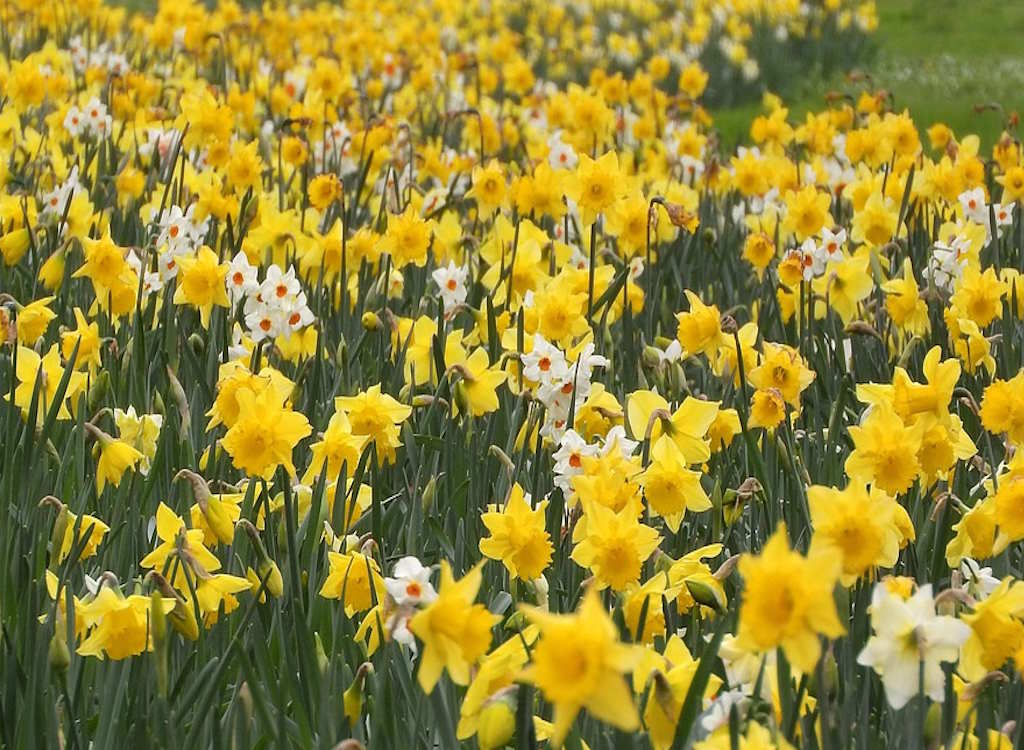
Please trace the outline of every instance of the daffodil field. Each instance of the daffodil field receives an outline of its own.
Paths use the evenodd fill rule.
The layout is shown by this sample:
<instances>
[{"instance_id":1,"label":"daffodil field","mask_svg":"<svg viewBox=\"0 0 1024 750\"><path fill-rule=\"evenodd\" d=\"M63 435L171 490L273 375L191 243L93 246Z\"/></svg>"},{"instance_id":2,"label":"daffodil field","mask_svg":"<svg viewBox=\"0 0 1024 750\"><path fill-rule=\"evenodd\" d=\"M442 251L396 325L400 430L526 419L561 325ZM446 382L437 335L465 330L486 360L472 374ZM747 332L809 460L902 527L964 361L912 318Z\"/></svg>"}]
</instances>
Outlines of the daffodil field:
<instances>
[{"instance_id":1,"label":"daffodil field","mask_svg":"<svg viewBox=\"0 0 1024 750\"><path fill-rule=\"evenodd\" d=\"M879 16L870 0L526 0L262 4L170 2L134 11L93 0L0 0L0 748L511 748L757 750L769 748L1024 748L1024 155L1011 102L982 107L1004 121L996 141L921 120L863 75L798 119L776 93L803 70L849 69L870 55ZM762 101L738 149L725 149L715 125L716 107Z\"/></svg>"}]
</instances>

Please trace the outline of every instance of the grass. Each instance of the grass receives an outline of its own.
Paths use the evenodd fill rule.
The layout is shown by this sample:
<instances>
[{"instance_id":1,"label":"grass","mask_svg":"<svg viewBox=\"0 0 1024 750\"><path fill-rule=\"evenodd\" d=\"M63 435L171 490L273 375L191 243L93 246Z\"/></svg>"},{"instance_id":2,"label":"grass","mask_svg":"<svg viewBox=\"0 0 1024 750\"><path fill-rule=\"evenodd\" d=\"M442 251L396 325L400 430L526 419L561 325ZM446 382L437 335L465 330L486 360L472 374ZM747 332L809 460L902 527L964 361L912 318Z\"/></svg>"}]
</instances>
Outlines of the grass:
<instances>
[{"instance_id":1,"label":"grass","mask_svg":"<svg viewBox=\"0 0 1024 750\"><path fill-rule=\"evenodd\" d=\"M827 92L837 91L854 94L867 85L892 92L896 109L908 108L921 128L941 120L958 134L977 133L986 147L999 137L1003 126L1001 115L993 111L975 112L975 104L1000 103L1008 112L1024 108L1024 52L1018 43L1024 33L1024 3L995 0L885 0L879 3L880 26L876 35L877 51L868 62L851 75L811 75L783 93L794 119L802 120L806 112L822 108ZM746 139L750 121L761 108L756 102L715 112L716 122L726 143L731 145ZM867 75L870 84L855 80L857 72Z\"/></svg>"}]
</instances>

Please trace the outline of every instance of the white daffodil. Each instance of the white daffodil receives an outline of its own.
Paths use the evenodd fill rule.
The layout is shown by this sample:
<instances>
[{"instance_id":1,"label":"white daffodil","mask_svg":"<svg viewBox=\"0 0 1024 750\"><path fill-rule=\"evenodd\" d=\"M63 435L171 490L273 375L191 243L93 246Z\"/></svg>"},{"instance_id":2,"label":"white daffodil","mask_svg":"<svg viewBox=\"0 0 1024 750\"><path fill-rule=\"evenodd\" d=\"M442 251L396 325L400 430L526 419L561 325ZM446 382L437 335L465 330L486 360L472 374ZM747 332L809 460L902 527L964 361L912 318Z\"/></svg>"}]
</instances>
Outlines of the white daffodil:
<instances>
[{"instance_id":1,"label":"white daffodil","mask_svg":"<svg viewBox=\"0 0 1024 750\"><path fill-rule=\"evenodd\" d=\"M883 582L875 585L870 610L874 634L856 659L859 664L872 667L882 679L888 701L893 708L899 709L921 690L934 701L941 702L944 696L944 673L941 667L942 662L955 662L959 656L959 649L971 633L970 626L953 617L936 615L931 585L923 585L911 598L905 599L891 592Z\"/></svg>"}]
</instances>

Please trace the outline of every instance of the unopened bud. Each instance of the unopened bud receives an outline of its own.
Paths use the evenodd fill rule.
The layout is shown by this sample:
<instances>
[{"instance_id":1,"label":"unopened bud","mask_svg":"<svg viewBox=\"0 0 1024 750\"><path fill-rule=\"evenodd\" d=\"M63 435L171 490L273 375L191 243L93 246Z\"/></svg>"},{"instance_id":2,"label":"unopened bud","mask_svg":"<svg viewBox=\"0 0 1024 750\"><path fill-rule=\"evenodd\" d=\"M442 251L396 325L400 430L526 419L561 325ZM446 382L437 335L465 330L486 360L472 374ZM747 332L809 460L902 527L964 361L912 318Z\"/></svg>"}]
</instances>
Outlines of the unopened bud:
<instances>
[{"instance_id":1,"label":"unopened bud","mask_svg":"<svg viewBox=\"0 0 1024 750\"><path fill-rule=\"evenodd\" d=\"M369 331L378 331L383 325L379 317L374 312L367 312L362 315L361 322L363 328Z\"/></svg>"},{"instance_id":2,"label":"unopened bud","mask_svg":"<svg viewBox=\"0 0 1024 750\"><path fill-rule=\"evenodd\" d=\"M741 556L737 554L730 557L718 568L713 575L716 580L720 582L728 579L728 578L737 566Z\"/></svg>"},{"instance_id":3,"label":"unopened bud","mask_svg":"<svg viewBox=\"0 0 1024 750\"><path fill-rule=\"evenodd\" d=\"M374 673L373 664L365 662L357 669L352 683L343 696L344 713L351 727L356 725L362 712L364 685L368 675Z\"/></svg>"},{"instance_id":4,"label":"unopened bud","mask_svg":"<svg viewBox=\"0 0 1024 750\"><path fill-rule=\"evenodd\" d=\"M261 580L265 581L265 587L267 592L273 597L278 598L283 595L284 587L283 578L277 563L268 557L265 562L260 564L258 571Z\"/></svg>"},{"instance_id":5,"label":"unopened bud","mask_svg":"<svg viewBox=\"0 0 1024 750\"><path fill-rule=\"evenodd\" d=\"M930 747L938 743L941 736L942 710L940 705L936 703L932 703L927 710L924 722L922 740L923 738L925 747Z\"/></svg>"},{"instance_id":6,"label":"unopened bud","mask_svg":"<svg viewBox=\"0 0 1024 750\"><path fill-rule=\"evenodd\" d=\"M478 715L477 734L477 740L480 750L496 750L509 744L515 734L516 726L516 711L515 694L518 688L511 687L500 691L487 700Z\"/></svg>"},{"instance_id":7,"label":"unopened bud","mask_svg":"<svg viewBox=\"0 0 1024 750\"><path fill-rule=\"evenodd\" d=\"M647 368L653 368L659 365L661 361L661 354L659 350L652 346L648 345L644 347L642 355L643 363Z\"/></svg>"},{"instance_id":8,"label":"unopened bud","mask_svg":"<svg viewBox=\"0 0 1024 750\"><path fill-rule=\"evenodd\" d=\"M343 334L335 352L335 362L338 367L345 367L348 360L348 346Z\"/></svg>"},{"instance_id":9,"label":"unopened bud","mask_svg":"<svg viewBox=\"0 0 1024 750\"><path fill-rule=\"evenodd\" d=\"M503 626L505 630L516 631L521 631L529 625L529 620L523 612L517 610L510 615L505 621Z\"/></svg>"},{"instance_id":10,"label":"unopened bud","mask_svg":"<svg viewBox=\"0 0 1024 750\"><path fill-rule=\"evenodd\" d=\"M326 674L329 667L329 660L326 654L319 632L314 632L314 641L315 651L318 668L322 675Z\"/></svg>"},{"instance_id":11,"label":"unopened bud","mask_svg":"<svg viewBox=\"0 0 1024 750\"><path fill-rule=\"evenodd\" d=\"M548 599L549 589L549 585L545 577L542 575L531 581L531 585L535 595L538 606L544 609L548 609L549 605Z\"/></svg>"},{"instance_id":12,"label":"unopened bud","mask_svg":"<svg viewBox=\"0 0 1024 750\"><path fill-rule=\"evenodd\" d=\"M820 699L824 695L834 697L838 687L838 669L835 657L831 650L827 650L822 657L822 667L821 671L822 685L818 685L818 675L816 672L811 675L809 689L810 693Z\"/></svg>"},{"instance_id":13,"label":"unopened bud","mask_svg":"<svg viewBox=\"0 0 1024 750\"><path fill-rule=\"evenodd\" d=\"M153 405L152 409L155 414L165 415L166 411L164 401L158 390L153 393Z\"/></svg>"},{"instance_id":14,"label":"unopened bud","mask_svg":"<svg viewBox=\"0 0 1024 750\"><path fill-rule=\"evenodd\" d=\"M246 519L242 519L237 523L248 534L257 555L257 565L256 570L258 577L267 593L276 598L283 596L284 584L280 569L269 555L255 527Z\"/></svg>"},{"instance_id":15,"label":"unopened bud","mask_svg":"<svg viewBox=\"0 0 1024 750\"><path fill-rule=\"evenodd\" d=\"M711 585L706 581L696 578L690 578L685 581L685 584L694 601L717 612L721 612L725 611L727 604L722 593L721 588Z\"/></svg>"},{"instance_id":16,"label":"unopened bud","mask_svg":"<svg viewBox=\"0 0 1024 750\"><path fill-rule=\"evenodd\" d=\"M49 664L52 670L60 674L64 673L70 664L70 654L64 633L64 628L62 627L56 630L50 641L48 652Z\"/></svg>"},{"instance_id":17,"label":"unopened bud","mask_svg":"<svg viewBox=\"0 0 1024 750\"><path fill-rule=\"evenodd\" d=\"M427 513L431 507L435 498L436 492L436 476L432 476L425 487L422 494L421 501L423 512Z\"/></svg>"},{"instance_id":18,"label":"unopened bud","mask_svg":"<svg viewBox=\"0 0 1024 750\"><path fill-rule=\"evenodd\" d=\"M102 370L93 381L89 389L87 396L87 404L89 413L93 413L101 407L109 391L110 381L109 373L105 370Z\"/></svg>"}]
</instances>

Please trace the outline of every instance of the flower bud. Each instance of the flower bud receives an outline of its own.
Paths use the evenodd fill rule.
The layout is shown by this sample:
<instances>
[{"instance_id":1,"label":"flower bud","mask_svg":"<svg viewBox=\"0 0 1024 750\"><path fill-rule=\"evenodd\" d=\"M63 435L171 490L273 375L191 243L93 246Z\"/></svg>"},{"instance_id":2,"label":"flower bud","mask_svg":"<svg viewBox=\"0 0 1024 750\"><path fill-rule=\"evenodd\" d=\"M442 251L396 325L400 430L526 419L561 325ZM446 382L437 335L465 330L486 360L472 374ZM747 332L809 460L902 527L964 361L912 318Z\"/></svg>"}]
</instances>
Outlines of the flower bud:
<instances>
[{"instance_id":1,"label":"flower bud","mask_svg":"<svg viewBox=\"0 0 1024 750\"><path fill-rule=\"evenodd\" d=\"M18 263L30 246L30 241L29 230L26 228L19 228L11 231L0 237L0 252L6 265L13 266Z\"/></svg>"},{"instance_id":2,"label":"flower bud","mask_svg":"<svg viewBox=\"0 0 1024 750\"><path fill-rule=\"evenodd\" d=\"M179 471L175 477L175 481L182 479L187 480L192 488L193 495L206 521L213 531L219 542L228 545L232 543L234 536L234 525L221 500L213 497L208 488L205 479L198 474L186 468Z\"/></svg>"},{"instance_id":3,"label":"flower bud","mask_svg":"<svg viewBox=\"0 0 1024 750\"><path fill-rule=\"evenodd\" d=\"M490 698L484 705L478 714L477 733L477 739L480 750L496 750L510 743L515 733L516 727L516 715L515 692L518 689L513 687L499 692Z\"/></svg>"},{"instance_id":4,"label":"flower bud","mask_svg":"<svg viewBox=\"0 0 1024 750\"><path fill-rule=\"evenodd\" d=\"M506 619L503 627L507 630L521 630L525 628L529 625L529 620L523 612L516 610Z\"/></svg>"},{"instance_id":5,"label":"flower bud","mask_svg":"<svg viewBox=\"0 0 1024 750\"><path fill-rule=\"evenodd\" d=\"M66 251L63 249L59 249L48 258L42 265L39 270L38 279L43 286L49 291L54 291L58 289L63 281L65 270L65 259Z\"/></svg>"},{"instance_id":6,"label":"flower bud","mask_svg":"<svg viewBox=\"0 0 1024 750\"><path fill-rule=\"evenodd\" d=\"M929 747L938 742L941 736L942 714L941 704L936 703L932 703L929 707L925 717L922 739L924 740L924 746Z\"/></svg>"},{"instance_id":7,"label":"flower bud","mask_svg":"<svg viewBox=\"0 0 1024 750\"><path fill-rule=\"evenodd\" d=\"M199 634L198 624L193 608L187 604L178 592L174 590L163 576L155 571L147 574L155 583L157 587L154 592L158 591L163 598L175 601L173 609L165 615L161 608L161 618L166 617L174 629L185 638L192 641L197 641Z\"/></svg>"},{"instance_id":8,"label":"flower bud","mask_svg":"<svg viewBox=\"0 0 1024 750\"><path fill-rule=\"evenodd\" d=\"M152 409L153 413L164 416L166 412L164 401L158 390L153 393L153 404Z\"/></svg>"},{"instance_id":9,"label":"flower bud","mask_svg":"<svg viewBox=\"0 0 1024 750\"><path fill-rule=\"evenodd\" d=\"M432 505L436 495L436 476L432 476L425 487L422 494L421 501L423 510L425 514L428 512Z\"/></svg>"},{"instance_id":10,"label":"flower bud","mask_svg":"<svg viewBox=\"0 0 1024 750\"><path fill-rule=\"evenodd\" d=\"M258 569L260 579L265 581L265 587L267 592L272 596L278 598L283 595L284 587L283 578L280 570L277 564L268 556L265 561L261 561L260 565Z\"/></svg>"},{"instance_id":11,"label":"flower bud","mask_svg":"<svg viewBox=\"0 0 1024 750\"><path fill-rule=\"evenodd\" d=\"M65 628L59 627L55 632L50 641L48 652L49 666L57 673L62 674L66 671L70 663L70 654L64 634Z\"/></svg>"},{"instance_id":12,"label":"flower bud","mask_svg":"<svg viewBox=\"0 0 1024 750\"><path fill-rule=\"evenodd\" d=\"M725 611L727 604L720 588L711 585L707 582L696 578L690 578L685 581L685 584L694 601L717 612L721 612Z\"/></svg>"},{"instance_id":13,"label":"flower bud","mask_svg":"<svg viewBox=\"0 0 1024 750\"><path fill-rule=\"evenodd\" d=\"M322 675L326 674L329 667L329 659L326 654L319 632L314 632L314 642L316 659L318 668Z\"/></svg>"},{"instance_id":14,"label":"flower bud","mask_svg":"<svg viewBox=\"0 0 1024 750\"><path fill-rule=\"evenodd\" d=\"M246 519L242 519L237 523L249 536L257 556L257 565L256 569L257 579L254 583L262 582L265 592L276 598L283 596L284 586L283 577L278 566L269 555L255 527Z\"/></svg>"},{"instance_id":15,"label":"flower bud","mask_svg":"<svg viewBox=\"0 0 1024 750\"><path fill-rule=\"evenodd\" d=\"M472 409L464 386L462 382L458 382L453 386L452 393L455 404L458 408L460 414L465 415L472 415Z\"/></svg>"},{"instance_id":16,"label":"flower bud","mask_svg":"<svg viewBox=\"0 0 1024 750\"><path fill-rule=\"evenodd\" d=\"M547 579L542 575L530 581L535 595L538 606L544 609L549 609L548 595L549 593L549 585Z\"/></svg>"},{"instance_id":17,"label":"flower bud","mask_svg":"<svg viewBox=\"0 0 1024 750\"><path fill-rule=\"evenodd\" d=\"M648 345L645 346L642 354L642 358L644 366L651 368L657 367L661 361L660 351L652 346Z\"/></svg>"},{"instance_id":18,"label":"flower bud","mask_svg":"<svg viewBox=\"0 0 1024 750\"><path fill-rule=\"evenodd\" d=\"M108 371L102 370L93 381L87 395L87 406L90 413L94 413L102 406L106 399L110 384L110 377Z\"/></svg>"},{"instance_id":19,"label":"flower bud","mask_svg":"<svg viewBox=\"0 0 1024 750\"><path fill-rule=\"evenodd\" d=\"M49 494L40 501L40 507L47 503L56 509L58 514L51 536L50 549L50 570L55 572L64 555L64 540L69 523L72 523L70 511L60 500Z\"/></svg>"},{"instance_id":20,"label":"flower bud","mask_svg":"<svg viewBox=\"0 0 1024 750\"><path fill-rule=\"evenodd\" d=\"M362 711L363 699L363 693L366 677L374 671L372 664L364 661L357 670L352 683L343 695L343 704L344 712L350 726L356 726Z\"/></svg>"},{"instance_id":21,"label":"flower bud","mask_svg":"<svg viewBox=\"0 0 1024 750\"><path fill-rule=\"evenodd\" d=\"M811 675L808 689L810 694L819 699L825 694L833 700L836 693L838 685L838 669L835 657L831 650L827 650L822 657L821 672L822 684L818 684L818 673L816 672Z\"/></svg>"}]
</instances>

